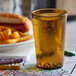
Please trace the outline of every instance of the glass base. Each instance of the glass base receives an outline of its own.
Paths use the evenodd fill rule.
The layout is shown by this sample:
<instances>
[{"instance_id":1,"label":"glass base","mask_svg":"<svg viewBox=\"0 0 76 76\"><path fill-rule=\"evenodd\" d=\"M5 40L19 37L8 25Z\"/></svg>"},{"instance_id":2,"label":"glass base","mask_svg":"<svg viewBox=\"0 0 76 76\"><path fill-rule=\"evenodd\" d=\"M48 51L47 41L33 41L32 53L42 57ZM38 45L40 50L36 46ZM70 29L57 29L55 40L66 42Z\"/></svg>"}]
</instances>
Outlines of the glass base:
<instances>
[{"instance_id":1,"label":"glass base","mask_svg":"<svg viewBox=\"0 0 76 76\"><path fill-rule=\"evenodd\" d=\"M37 67L41 69L52 70L59 69L63 67L62 63L61 65L53 67L48 67L50 68L46 67L41 67L37 65Z\"/></svg>"}]
</instances>

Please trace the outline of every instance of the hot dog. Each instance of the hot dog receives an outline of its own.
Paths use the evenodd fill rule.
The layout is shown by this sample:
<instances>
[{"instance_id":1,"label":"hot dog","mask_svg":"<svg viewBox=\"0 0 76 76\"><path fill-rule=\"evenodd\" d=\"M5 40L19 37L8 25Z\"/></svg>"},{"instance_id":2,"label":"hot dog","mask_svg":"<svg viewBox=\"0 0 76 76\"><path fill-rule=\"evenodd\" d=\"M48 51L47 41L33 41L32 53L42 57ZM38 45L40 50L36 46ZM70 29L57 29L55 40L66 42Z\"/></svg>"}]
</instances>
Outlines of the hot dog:
<instances>
[{"instance_id":1,"label":"hot dog","mask_svg":"<svg viewBox=\"0 0 76 76\"><path fill-rule=\"evenodd\" d=\"M13 28L19 31L24 33L29 32L31 31L32 33L32 22L26 17L19 15L8 13L0 13L0 26L4 26Z\"/></svg>"}]
</instances>

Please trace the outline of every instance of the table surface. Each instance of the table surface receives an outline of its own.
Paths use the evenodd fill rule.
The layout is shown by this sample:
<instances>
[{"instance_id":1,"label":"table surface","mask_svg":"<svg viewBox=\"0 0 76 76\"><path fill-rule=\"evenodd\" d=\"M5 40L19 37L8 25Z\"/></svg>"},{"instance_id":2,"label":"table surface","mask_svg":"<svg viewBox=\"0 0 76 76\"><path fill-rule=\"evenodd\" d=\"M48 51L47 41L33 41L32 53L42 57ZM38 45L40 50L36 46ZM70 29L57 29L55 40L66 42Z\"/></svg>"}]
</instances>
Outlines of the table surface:
<instances>
[{"instance_id":1,"label":"table surface","mask_svg":"<svg viewBox=\"0 0 76 76\"><path fill-rule=\"evenodd\" d=\"M66 26L66 28L65 32L66 30L65 35L65 50L74 52L75 54L76 52L76 34L75 36L76 32L76 21L71 21L73 22L68 22ZM31 53L26 63L27 64L36 64L36 59L35 52L35 48L34 46L32 50L34 50L33 53ZM62 68L69 70L70 71L74 66L76 62L76 61L72 61L72 62L67 61L65 66ZM74 70L73 74L69 75L62 75L65 76L76 76L76 74ZM76 59L76 57L74 58L71 59L70 57L71 61L72 59ZM4 55L6 54L5 52ZM69 60L69 59L68 58L68 60ZM69 65L68 66L68 64L69 64Z\"/></svg>"},{"instance_id":2,"label":"table surface","mask_svg":"<svg viewBox=\"0 0 76 76\"><path fill-rule=\"evenodd\" d=\"M66 30L65 35L65 50L72 51L76 51L76 21L70 21L72 22L68 22L66 26L66 29L65 32Z\"/></svg>"}]
</instances>

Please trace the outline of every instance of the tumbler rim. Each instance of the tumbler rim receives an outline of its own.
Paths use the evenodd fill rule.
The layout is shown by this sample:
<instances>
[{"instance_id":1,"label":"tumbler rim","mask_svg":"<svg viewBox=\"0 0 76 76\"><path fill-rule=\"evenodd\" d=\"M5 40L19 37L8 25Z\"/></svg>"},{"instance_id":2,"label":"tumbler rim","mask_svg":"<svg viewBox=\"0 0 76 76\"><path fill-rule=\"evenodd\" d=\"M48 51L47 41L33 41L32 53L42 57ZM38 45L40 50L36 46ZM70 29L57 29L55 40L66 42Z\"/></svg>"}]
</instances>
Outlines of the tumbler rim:
<instances>
[{"instance_id":1,"label":"tumbler rim","mask_svg":"<svg viewBox=\"0 0 76 76\"><path fill-rule=\"evenodd\" d=\"M32 14L33 15L39 17L50 17L48 18L54 17L58 17L62 16L67 15L67 11L62 9L49 8L44 8L42 9L38 9L33 11ZM57 16L42 16L38 14L36 14L36 12L43 11L45 10L48 11L46 10L55 11L53 10L62 12L63 13ZM53 12L56 13L58 12ZM50 12L49 11L49 13L50 13Z\"/></svg>"}]
</instances>

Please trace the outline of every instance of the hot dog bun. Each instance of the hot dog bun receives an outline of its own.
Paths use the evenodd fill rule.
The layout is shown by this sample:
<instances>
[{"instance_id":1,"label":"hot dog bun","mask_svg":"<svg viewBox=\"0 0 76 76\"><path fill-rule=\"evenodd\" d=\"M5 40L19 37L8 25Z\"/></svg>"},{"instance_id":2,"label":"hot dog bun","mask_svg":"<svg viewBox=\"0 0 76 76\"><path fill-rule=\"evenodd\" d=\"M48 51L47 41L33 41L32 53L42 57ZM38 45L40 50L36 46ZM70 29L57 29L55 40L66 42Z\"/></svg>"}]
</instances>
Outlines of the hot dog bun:
<instances>
[{"instance_id":1,"label":"hot dog bun","mask_svg":"<svg viewBox=\"0 0 76 76\"><path fill-rule=\"evenodd\" d=\"M3 26L14 28L19 31L23 32L24 33L32 33L32 22L26 17L19 15L8 13L0 13L0 25Z\"/></svg>"}]
</instances>

